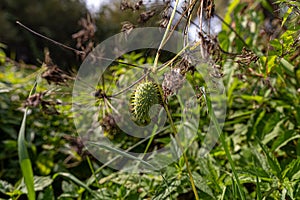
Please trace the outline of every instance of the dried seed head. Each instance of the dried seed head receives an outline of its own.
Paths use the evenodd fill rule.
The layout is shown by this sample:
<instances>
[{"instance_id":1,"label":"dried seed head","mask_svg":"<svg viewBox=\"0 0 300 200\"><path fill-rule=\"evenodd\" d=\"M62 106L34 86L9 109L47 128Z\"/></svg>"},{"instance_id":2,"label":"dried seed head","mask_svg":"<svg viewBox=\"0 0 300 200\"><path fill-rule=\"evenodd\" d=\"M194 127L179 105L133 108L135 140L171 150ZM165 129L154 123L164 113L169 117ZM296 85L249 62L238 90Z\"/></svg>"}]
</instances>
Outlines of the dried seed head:
<instances>
[{"instance_id":1,"label":"dried seed head","mask_svg":"<svg viewBox=\"0 0 300 200\"><path fill-rule=\"evenodd\" d=\"M46 114L52 115L56 115L60 114L55 107L57 105L62 103L57 100L45 100L44 97L47 92L42 92L34 94L27 98L25 103L24 106L33 107L40 107L42 111Z\"/></svg>"},{"instance_id":2,"label":"dried seed head","mask_svg":"<svg viewBox=\"0 0 300 200\"><path fill-rule=\"evenodd\" d=\"M146 11L141 13L138 21L141 23L145 23L146 22L150 19L155 15L155 10L148 10L150 11Z\"/></svg>"},{"instance_id":3,"label":"dried seed head","mask_svg":"<svg viewBox=\"0 0 300 200\"><path fill-rule=\"evenodd\" d=\"M205 4L203 5L206 19L210 19L214 14L215 8L214 0L209 0L202 2Z\"/></svg>"},{"instance_id":4,"label":"dried seed head","mask_svg":"<svg viewBox=\"0 0 300 200\"><path fill-rule=\"evenodd\" d=\"M108 114L106 115L101 119L100 124L102 127L104 131L104 135L110 139L113 139L118 132L120 132L119 128L118 127L114 117L112 115Z\"/></svg>"},{"instance_id":5,"label":"dried seed head","mask_svg":"<svg viewBox=\"0 0 300 200\"><path fill-rule=\"evenodd\" d=\"M176 94L178 91L182 86L185 80L184 75L183 77L180 73L180 69L178 68L174 69L173 69L169 72L165 73L164 78L164 80L162 84L162 88L164 93L164 99L166 100L168 96Z\"/></svg>"},{"instance_id":6,"label":"dried seed head","mask_svg":"<svg viewBox=\"0 0 300 200\"><path fill-rule=\"evenodd\" d=\"M242 54L236 56L237 60L236 62L241 66L249 66L251 62L256 63L259 58L255 53L250 50L248 50L244 47L242 50Z\"/></svg>"},{"instance_id":7,"label":"dried seed head","mask_svg":"<svg viewBox=\"0 0 300 200\"><path fill-rule=\"evenodd\" d=\"M42 73L41 77L47 80L48 84L51 84L52 82L58 85L67 85L67 81L73 78L68 75L56 65L53 63L48 50L45 50L45 62L44 62L47 68L47 70Z\"/></svg>"}]
</instances>

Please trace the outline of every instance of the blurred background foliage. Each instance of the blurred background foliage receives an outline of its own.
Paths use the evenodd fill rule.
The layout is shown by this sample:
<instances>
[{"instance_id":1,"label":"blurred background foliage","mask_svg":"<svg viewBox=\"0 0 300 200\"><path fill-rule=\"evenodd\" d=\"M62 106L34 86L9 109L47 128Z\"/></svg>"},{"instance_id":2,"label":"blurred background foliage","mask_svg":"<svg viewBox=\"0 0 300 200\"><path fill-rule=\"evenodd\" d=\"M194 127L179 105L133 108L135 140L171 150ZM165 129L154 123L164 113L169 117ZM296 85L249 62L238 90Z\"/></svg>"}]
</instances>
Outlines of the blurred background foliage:
<instances>
[{"instance_id":1,"label":"blurred background foliage","mask_svg":"<svg viewBox=\"0 0 300 200\"><path fill-rule=\"evenodd\" d=\"M57 59L58 63L66 67L76 64L73 53L71 52L64 51L51 43L33 35L16 24L16 21L20 21L34 30L38 31L44 35L71 46L75 46L75 41L73 41L71 35L80 28L78 20L86 14L87 10L84 3L83 3L78 0L70 0L62 1L58 0L42 1L34 0L30 1L8 0L2 0L0 7L0 19L1 23L0 30L0 41L8 46L7 55L14 59L33 64L40 64L37 60L43 60L43 49L48 46L54 58Z\"/></svg>"},{"instance_id":2,"label":"blurred background foliage","mask_svg":"<svg viewBox=\"0 0 300 200\"><path fill-rule=\"evenodd\" d=\"M121 31L122 27L126 22L138 27L148 26L159 26L159 23L164 5L161 0L149 1L144 1L144 5L134 11L128 8L121 9L121 1L115 0L103 3L101 7L88 10L86 3L82 0L63 0L65 1L55 0L44 1L32 0L28 1L22 0L2 0L0 7L0 42L8 46L5 50L7 57L30 64L39 65L43 59L44 48L48 47L53 58L60 67L66 69L77 68L81 60L75 57L74 52L70 52L58 47L52 43L36 36L17 25L15 21L19 21L34 30L46 36L74 48L77 42L71 36L82 28L78 22L82 18L86 18L87 13L91 12L92 16L95 21L96 29L94 40L96 44ZM221 16L225 13L224 7L228 1L217 2L216 9ZM153 16L145 23L141 18L141 14L146 14L148 10Z\"/></svg>"},{"instance_id":3,"label":"blurred background foliage","mask_svg":"<svg viewBox=\"0 0 300 200\"><path fill-rule=\"evenodd\" d=\"M75 0L63 0L65 1L55 0L44 1L32 0L28 1L22 0L2 0L0 7L0 42L8 46L5 50L6 54L13 59L32 64L39 64L43 58L43 48L48 47L53 58L62 68L69 69L77 66L81 63L76 57L73 52L66 51L49 42L30 33L16 24L16 20L24 24L44 35L55 40L75 48L76 42L72 38L72 34L76 33L81 27L78 22L82 18L86 18L88 11L85 1ZM121 22L128 21L132 23L138 23L139 12L133 12L130 10L120 10L120 1L114 0L93 11L92 12L96 27L95 42L98 43L117 33L119 33L122 27ZM157 7L163 3L157 3ZM151 24L156 25L153 21Z\"/></svg>"}]
</instances>

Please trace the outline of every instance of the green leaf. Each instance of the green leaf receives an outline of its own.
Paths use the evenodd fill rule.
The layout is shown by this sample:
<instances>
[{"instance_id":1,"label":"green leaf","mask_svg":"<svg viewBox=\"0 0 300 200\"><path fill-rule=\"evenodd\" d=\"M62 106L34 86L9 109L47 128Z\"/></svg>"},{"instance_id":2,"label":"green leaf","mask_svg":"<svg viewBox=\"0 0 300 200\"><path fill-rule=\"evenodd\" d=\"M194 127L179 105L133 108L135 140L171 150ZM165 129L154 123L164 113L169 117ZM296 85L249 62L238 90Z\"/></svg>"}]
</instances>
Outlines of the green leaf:
<instances>
[{"instance_id":1,"label":"green leaf","mask_svg":"<svg viewBox=\"0 0 300 200\"><path fill-rule=\"evenodd\" d=\"M300 134L292 135L294 132L294 130L290 130L288 131L283 132L285 133L280 134L280 136L274 141L272 146L272 150L277 151L281 148L289 143L289 142L297 139L300 138Z\"/></svg>"},{"instance_id":2,"label":"green leaf","mask_svg":"<svg viewBox=\"0 0 300 200\"><path fill-rule=\"evenodd\" d=\"M130 154L121 150L111 147L108 145L106 145L102 143L90 142L89 144L100 147L113 152L122 156L124 156L131 159L140 161L141 163L145 165L151 169L155 170L156 168L154 166L140 158L133 156Z\"/></svg>"},{"instance_id":3,"label":"green leaf","mask_svg":"<svg viewBox=\"0 0 300 200\"><path fill-rule=\"evenodd\" d=\"M271 52L271 53L268 54L273 56L274 55L278 55L278 53L281 53L282 47L282 43L281 45L280 41L276 38L274 39L269 42L272 46L273 47L275 48L275 54ZM281 52L278 52L279 51Z\"/></svg>"},{"instance_id":4,"label":"green leaf","mask_svg":"<svg viewBox=\"0 0 300 200\"><path fill-rule=\"evenodd\" d=\"M229 107L232 107L233 101L233 93L234 91L237 87L239 83L238 79L236 78L234 78L231 84L227 86L229 87L228 90L227 95Z\"/></svg>"},{"instance_id":5,"label":"green leaf","mask_svg":"<svg viewBox=\"0 0 300 200\"><path fill-rule=\"evenodd\" d=\"M257 188L256 186L257 200L258 200L262 199L262 195L260 187L261 187L260 184L260 182L258 176L256 176L256 182Z\"/></svg>"},{"instance_id":6,"label":"green leaf","mask_svg":"<svg viewBox=\"0 0 300 200\"><path fill-rule=\"evenodd\" d=\"M299 105L295 105L295 112L296 110L295 116L297 123L300 124L300 106Z\"/></svg>"},{"instance_id":7,"label":"green leaf","mask_svg":"<svg viewBox=\"0 0 300 200\"><path fill-rule=\"evenodd\" d=\"M270 167L272 169L274 174L280 179L281 179L281 168L278 161L272 153L267 147L267 146L263 144L260 140L261 139L256 138L256 139L263 151L267 157L267 160Z\"/></svg>"},{"instance_id":8,"label":"green leaf","mask_svg":"<svg viewBox=\"0 0 300 200\"><path fill-rule=\"evenodd\" d=\"M168 185L168 188L161 188L158 193L152 200L157 200L168 199L167 197L171 196L172 193L176 191L181 184L181 180L174 180L176 181L172 181L172 183Z\"/></svg>"},{"instance_id":9,"label":"green leaf","mask_svg":"<svg viewBox=\"0 0 300 200\"><path fill-rule=\"evenodd\" d=\"M285 168L285 169L282 174L284 178L286 177L290 179L288 180L298 180L299 182L300 168L300 158L298 158L296 159L291 161Z\"/></svg>"},{"instance_id":10,"label":"green leaf","mask_svg":"<svg viewBox=\"0 0 300 200\"><path fill-rule=\"evenodd\" d=\"M286 120L284 119L278 122L277 123L272 131L265 135L265 136L262 142L263 144L267 144L268 143L278 136L282 134L283 134L284 131L282 130L281 126ZM273 147L272 150L274 150Z\"/></svg>"},{"instance_id":11,"label":"green leaf","mask_svg":"<svg viewBox=\"0 0 300 200\"><path fill-rule=\"evenodd\" d=\"M281 198L281 200L285 200L286 199L286 195L287 191L286 188L283 188Z\"/></svg>"},{"instance_id":12,"label":"green leaf","mask_svg":"<svg viewBox=\"0 0 300 200\"><path fill-rule=\"evenodd\" d=\"M260 178L264 180L268 180L272 179L269 177L273 175L272 174L270 171L270 167L267 160L266 156L265 156L259 152L258 152L257 148L251 145L251 152L253 156L254 166L255 166L254 168L250 167L249 169L246 169L247 172L253 174L254 176L258 176Z\"/></svg>"},{"instance_id":13,"label":"green leaf","mask_svg":"<svg viewBox=\"0 0 300 200\"><path fill-rule=\"evenodd\" d=\"M255 101L259 103L262 103L264 101L264 97L256 95L241 95L241 99L242 98L249 101Z\"/></svg>"},{"instance_id":14,"label":"green leaf","mask_svg":"<svg viewBox=\"0 0 300 200\"><path fill-rule=\"evenodd\" d=\"M47 187L51 185L53 181L50 176L34 176L34 184L36 191L42 191Z\"/></svg>"},{"instance_id":15,"label":"green leaf","mask_svg":"<svg viewBox=\"0 0 300 200\"><path fill-rule=\"evenodd\" d=\"M51 171L54 165L53 159L53 155L52 155L49 153L47 153L43 152L39 154L36 161L36 164L39 170L42 175L46 175L50 174Z\"/></svg>"},{"instance_id":16,"label":"green leaf","mask_svg":"<svg viewBox=\"0 0 300 200\"><path fill-rule=\"evenodd\" d=\"M271 13L273 12L273 9L269 2L266 0L262 0L261 2L262 6L266 9Z\"/></svg>"},{"instance_id":17,"label":"green leaf","mask_svg":"<svg viewBox=\"0 0 300 200\"><path fill-rule=\"evenodd\" d=\"M248 127L248 129L247 138L251 138L251 136L255 136L258 135L256 136L260 138L264 137L260 134L262 134L262 131L259 130L259 126L263 119L264 119L266 111L265 110L261 110L259 109L257 113L251 117L251 121L249 122L251 122Z\"/></svg>"},{"instance_id":18,"label":"green leaf","mask_svg":"<svg viewBox=\"0 0 300 200\"><path fill-rule=\"evenodd\" d=\"M295 43L294 36L297 37L297 32L293 30L288 30L284 32L280 37L280 39L285 48L289 48L293 45L294 41Z\"/></svg>"},{"instance_id":19,"label":"green leaf","mask_svg":"<svg viewBox=\"0 0 300 200\"><path fill-rule=\"evenodd\" d=\"M34 185L35 191L42 191L46 188L52 184L53 180L52 181L51 177L47 176L34 176ZM23 180L18 187L18 190L26 192L26 182L25 184Z\"/></svg>"},{"instance_id":20,"label":"green leaf","mask_svg":"<svg viewBox=\"0 0 300 200\"><path fill-rule=\"evenodd\" d=\"M230 3L228 8L227 9L226 16L225 14L224 21L228 24L232 23L231 22L231 16L235 8L239 5L240 1L241 0L232 0ZM226 31L229 29L227 26L223 25L222 29Z\"/></svg>"},{"instance_id":21,"label":"green leaf","mask_svg":"<svg viewBox=\"0 0 300 200\"><path fill-rule=\"evenodd\" d=\"M292 199L294 199L294 197L293 192L294 194L294 190L293 187L294 189L293 183L288 180L289 179L284 179L284 180L283 184L282 184L284 188L283 188L282 192L282 196L286 196L287 195ZM288 198L286 197L285 198L281 198L285 200L286 199Z\"/></svg>"},{"instance_id":22,"label":"green leaf","mask_svg":"<svg viewBox=\"0 0 300 200\"><path fill-rule=\"evenodd\" d=\"M1 48L0 51L0 64L4 64L6 59L6 57L5 53ZM1 44L1 43L0 42L0 44Z\"/></svg>"},{"instance_id":23,"label":"green leaf","mask_svg":"<svg viewBox=\"0 0 300 200\"><path fill-rule=\"evenodd\" d=\"M276 61L277 56L268 56L268 60L267 64L268 68L267 69L267 74L269 74L276 65L277 64Z\"/></svg>"},{"instance_id":24,"label":"green leaf","mask_svg":"<svg viewBox=\"0 0 300 200\"><path fill-rule=\"evenodd\" d=\"M292 13L293 9L293 7L289 7L287 11L285 13L283 17L281 26L283 26L291 13Z\"/></svg>"},{"instance_id":25,"label":"green leaf","mask_svg":"<svg viewBox=\"0 0 300 200\"><path fill-rule=\"evenodd\" d=\"M98 198L99 199L103 198L97 193L92 190L84 183L77 178L73 175L69 173L61 172L58 173L54 174L53 178L52 178L53 180L59 176L64 177L62 178L66 178L72 181L81 187L82 187L92 194L93 196Z\"/></svg>"},{"instance_id":26,"label":"green leaf","mask_svg":"<svg viewBox=\"0 0 300 200\"><path fill-rule=\"evenodd\" d=\"M294 181L295 180L299 181L300 179L300 171L298 171L294 174L293 175L291 179L292 180Z\"/></svg>"},{"instance_id":27,"label":"green leaf","mask_svg":"<svg viewBox=\"0 0 300 200\"><path fill-rule=\"evenodd\" d=\"M278 123L280 123L281 117L280 119L280 114L276 112L274 113L267 113L264 118L261 124L258 128L260 128L256 131L258 131L262 130L262 136L263 136L262 138L266 136L266 135L274 130Z\"/></svg>"},{"instance_id":28,"label":"green leaf","mask_svg":"<svg viewBox=\"0 0 300 200\"><path fill-rule=\"evenodd\" d=\"M281 58L280 61L281 62L284 69L287 74L291 76L294 76L294 66L288 62L288 61L283 58Z\"/></svg>"},{"instance_id":29,"label":"green leaf","mask_svg":"<svg viewBox=\"0 0 300 200\"><path fill-rule=\"evenodd\" d=\"M225 31L221 31L218 35L219 43L220 41L220 46L224 51L228 51L230 45L230 41L228 35L229 34Z\"/></svg>"},{"instance_id":30,"label":"green leaf","mask_svg":"<svg viewBox=\"0 0 300 200\"><path fill-rule=\"evenodd\" d=\"M28 193L27 192L28 198L30 200L35 200L36 196L35 194L34 185L33 172L31 162L29 158L27 149L26 145L25 134L25 129L26 119L28 108L26 108L24 114L21 126L19 133L18 144L18 148L19 160L21 167L22 172L27 189Z\"/></svg>"},{"instance_id":31,"label":"green leaf","mask_svg":"<svg viewBox=\"0 0 300 200\"><path fill-rule=\"evenodd\" d=\"M195 172L194 171L193 176L195 183L196 187L204 193L210 196L210 198L215 198L215 197L211 189L209 188L211 187L208 187L206 180L197 173Z\"/></svg>"},{"instance_id":32,"label":"green leaf","mask_svg":"<svg viewBox=\"0 0 300 200\"><path fill-rule=\"evenodd\" d=\"M233 161L228 147L224 137L222 134L222 129L221 131L220 125L216 117L214 109L213 109L210 97L206 95L205 90L202 91L206 102L209 114L212 121L215 126L217 134L219 135L220 139L226 155L231 167L236 183L241 199L244 200L245 198L244 194L242 190L240 182L239 177L235 169L235 165Z\"/></svg>"},{"instance_id":33,"label":"green leaf","mask_svg":"<svg viewBox=\"0 0 300 200\"><path fill-rule=\"evenodd\" d=\"M23 117L23 118L19 132L18 139L18 151L19 161L24 179L27 189L27 195L29 200L35 200L36 196L34 188L34 182L32 166L28 153L27 148L25 136L26 120L28 109L28 107L26 107ZM35 93L37 85L37 81L36 80L29 94L29 96L30 96Z\"/></svg>"},{"instance_id":34,"label":"green leaf","mask_svg":"<svg viewBox=\"0 0 300 200\"><path fill-rule=\"evenodd\" d=\"M48 187L44 189L43 192L40 192L37 199L40 200L54 200L54 196L52 187Z\"/></svg>"}]
</instances>

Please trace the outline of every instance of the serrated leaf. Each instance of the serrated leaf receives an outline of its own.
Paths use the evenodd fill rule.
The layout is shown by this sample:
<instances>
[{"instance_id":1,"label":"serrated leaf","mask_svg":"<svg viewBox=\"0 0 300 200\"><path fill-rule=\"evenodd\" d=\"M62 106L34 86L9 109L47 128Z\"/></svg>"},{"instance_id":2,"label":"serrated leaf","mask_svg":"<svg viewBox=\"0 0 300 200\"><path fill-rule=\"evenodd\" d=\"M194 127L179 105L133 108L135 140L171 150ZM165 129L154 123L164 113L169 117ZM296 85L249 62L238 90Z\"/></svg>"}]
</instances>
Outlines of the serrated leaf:
<instances>
[{"instance_id":1,"label":"serrated leaf","mask_svg":"<svg viewBox=\"0 0 300 200\"><path fill-rule=\"evenodd\" d=\"M205 179L201 177L198 173L194 172L193 173L193 177L195 182L195 186L204 193L205 193L211 197L211 198L215 198L215 197L212 191L208 186Z\"/></svg>"},{"instance_id":2,"label":"serrated leaf","mask_svg":"<svg viewBox=\"0 0 300 200\"><path fill-rule=\"evenodd\" d=\"M257 137L256 139L263 151L267 157L267 160L270 167L272 169L274 174L280 179L281 179L281 168L278 161L272 153L267 147L267 146L262 143Z\"/></svg>"}]
</instances>

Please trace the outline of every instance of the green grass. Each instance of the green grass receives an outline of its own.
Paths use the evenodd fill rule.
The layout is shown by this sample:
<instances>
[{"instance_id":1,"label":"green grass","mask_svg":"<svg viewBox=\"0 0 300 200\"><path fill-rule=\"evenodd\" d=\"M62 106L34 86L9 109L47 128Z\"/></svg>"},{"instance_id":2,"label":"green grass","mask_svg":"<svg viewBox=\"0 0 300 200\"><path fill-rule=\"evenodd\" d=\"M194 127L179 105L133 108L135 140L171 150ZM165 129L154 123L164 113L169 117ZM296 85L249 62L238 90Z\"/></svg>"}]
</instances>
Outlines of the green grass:
<instances>
[{"instance_id":1,"label":"green grass","mask_svg":"<svg viewBox=\"0 0 300 200\"><path fill-rule=\"evenodd\" d=\"M25 138L26 119L28 110L26 106L22 122L19 133L18 142L18 150L19 160L22 172L26 186L27 190L28 199L30 200L34 200L36 199L36 195L34 187L34 182L32 166L31 161L28 154L27 147L27 142ZM29 94L29 97L34 94L35 91L37 86L37 82L35 82Z\"/></svg>"}]
</instances>

